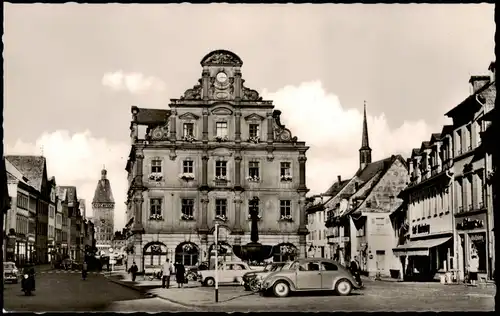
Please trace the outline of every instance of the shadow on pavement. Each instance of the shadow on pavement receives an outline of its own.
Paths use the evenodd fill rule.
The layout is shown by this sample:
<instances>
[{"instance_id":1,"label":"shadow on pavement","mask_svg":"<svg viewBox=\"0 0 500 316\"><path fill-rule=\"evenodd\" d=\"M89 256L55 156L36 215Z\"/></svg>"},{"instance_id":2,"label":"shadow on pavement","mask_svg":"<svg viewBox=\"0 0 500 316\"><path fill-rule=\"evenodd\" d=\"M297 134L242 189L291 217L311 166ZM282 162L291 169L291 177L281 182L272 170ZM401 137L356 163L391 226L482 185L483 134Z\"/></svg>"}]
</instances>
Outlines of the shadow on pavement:
<instances>
[{"instance_id":1,"label":"shadow on pavement","mask_svg":"<svg viewBox=\"0 0 500 316\"><path fill-rule=\"evenodd\" d=\"M244 293L246 294L237 295L230 298L224 300L220 300L220 302L226 302L234 300L239 298L255 295L258 293Z\"/></svg>"},{"instance_id":2,"label":"shadow on pavement","mask_svg":"<svg viewBox=\"0 0 500 316\"><path fill-rule=\"evenodd\" d=\"M330 296L340 296L334 291L301 291L299 292L293 292L292 291L291 296L307 296L311 297ZM363 296L363 293L353 292L352 292L347 296Z\"/></svg>"}]
</instances>

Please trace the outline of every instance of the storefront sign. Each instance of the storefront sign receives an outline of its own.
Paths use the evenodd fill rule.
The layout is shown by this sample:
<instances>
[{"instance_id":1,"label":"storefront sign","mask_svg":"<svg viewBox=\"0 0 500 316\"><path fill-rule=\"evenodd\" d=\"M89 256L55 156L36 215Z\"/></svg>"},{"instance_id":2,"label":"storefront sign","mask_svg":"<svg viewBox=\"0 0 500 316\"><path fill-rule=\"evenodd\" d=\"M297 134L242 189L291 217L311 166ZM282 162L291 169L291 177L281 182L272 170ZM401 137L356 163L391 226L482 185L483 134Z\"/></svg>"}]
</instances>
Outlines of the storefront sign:
<instances>
[{"instance_id":1,"label":"storefront sign","mask_svg":"<svg viewBox=\"0 0 500 316\"><path fill-rule=\"evenodd\" d=\"M417 224L419 225L414 225L412 228L412 233L415 234L424 234L424 233L428 234L430 231L430 225L428 224Z\"/></svg>"},{"instance_id":2,"label":"storefront sign","mask_svg":"<svg viewBox=\"0 0 500 316\"><path fill-rule=\"evenodd\" d=\"M485 242L485 235L483 234L469 234L469 237L472 242Z\"/></svg>"},{"instance_id":3,"label":"storefront sign","mask_svg":"<svg viewBox=\"0 0 500 316\"><path fill-rule=\"evenodd\" d=\"M468 217L466 217L461 221L456 224L456 228L462 230L466 230L479 229L484 227L484 220L474 219L472 219Z\"/></svg>"}]
</instances>

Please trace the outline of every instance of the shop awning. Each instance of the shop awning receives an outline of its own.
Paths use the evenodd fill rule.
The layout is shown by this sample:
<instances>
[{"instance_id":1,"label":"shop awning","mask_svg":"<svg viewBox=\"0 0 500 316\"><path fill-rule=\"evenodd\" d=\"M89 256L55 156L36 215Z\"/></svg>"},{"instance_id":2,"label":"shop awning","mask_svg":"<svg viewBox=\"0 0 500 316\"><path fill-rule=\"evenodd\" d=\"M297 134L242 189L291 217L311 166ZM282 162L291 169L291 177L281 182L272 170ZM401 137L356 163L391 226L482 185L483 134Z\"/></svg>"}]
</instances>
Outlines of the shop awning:
<instances>
[{"instance_id":1,"label":"shop awning","mask_svg":"<svg viewBox=\"0 0 500 316\"><path fill-rule=\"evenodd\" d=\"M451 239L451 237L445 237L443 238L438 238L434 239L424 240L411 241L403 245L401 245L393 249L394 254L398 256L429 256L429 249L443 244Z\"/></svg>"}]
</instances>

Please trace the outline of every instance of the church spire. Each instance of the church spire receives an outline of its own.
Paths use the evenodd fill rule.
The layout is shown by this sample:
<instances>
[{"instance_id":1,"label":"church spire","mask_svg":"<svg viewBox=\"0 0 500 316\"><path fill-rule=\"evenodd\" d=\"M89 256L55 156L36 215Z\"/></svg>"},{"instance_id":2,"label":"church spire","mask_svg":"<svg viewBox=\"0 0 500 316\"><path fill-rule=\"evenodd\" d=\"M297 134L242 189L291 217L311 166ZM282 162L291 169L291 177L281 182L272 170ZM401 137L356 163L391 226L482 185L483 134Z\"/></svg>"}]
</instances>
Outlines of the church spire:
<instances>
[{"instance_id":1,"label":"church spire","mask_svg":"<svg viewBox=\"0 0 500 316\"><path fill-rule=\"evenodd\" d=\"M359 149L360 155L359 154L360 162L360 168L363 169L365 168L367 164L371 163L371 149L369 146L368 129L367 125L366 110L366 101L364 101L364 110L363 125L362 138L362 142L360 150Z\"/></svg>"}]
</instances>

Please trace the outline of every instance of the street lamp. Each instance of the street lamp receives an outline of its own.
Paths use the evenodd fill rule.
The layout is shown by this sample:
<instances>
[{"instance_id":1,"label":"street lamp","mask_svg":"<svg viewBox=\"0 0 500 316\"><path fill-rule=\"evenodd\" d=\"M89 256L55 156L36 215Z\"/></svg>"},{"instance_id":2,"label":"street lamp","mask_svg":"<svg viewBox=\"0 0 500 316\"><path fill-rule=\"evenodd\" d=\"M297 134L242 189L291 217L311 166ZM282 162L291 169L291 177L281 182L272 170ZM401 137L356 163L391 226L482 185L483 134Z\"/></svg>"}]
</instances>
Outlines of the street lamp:
<instances>
[{"instance_id":1,"label":"street lamp","mask_svg":"<svg viewBox=\"0 0 500 316\"><path fill-rule=\"evenodd\" d=\"M218 229L219 225L217 222L215 225L215 268L215 301L217 304L218 300Z\"/></svg>"}]
</instances>

